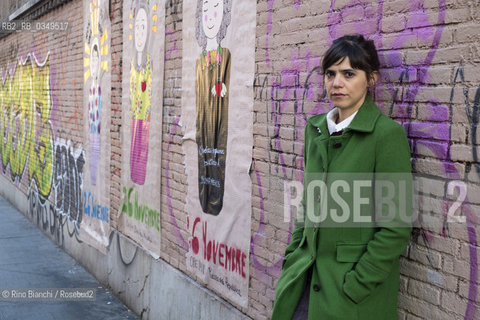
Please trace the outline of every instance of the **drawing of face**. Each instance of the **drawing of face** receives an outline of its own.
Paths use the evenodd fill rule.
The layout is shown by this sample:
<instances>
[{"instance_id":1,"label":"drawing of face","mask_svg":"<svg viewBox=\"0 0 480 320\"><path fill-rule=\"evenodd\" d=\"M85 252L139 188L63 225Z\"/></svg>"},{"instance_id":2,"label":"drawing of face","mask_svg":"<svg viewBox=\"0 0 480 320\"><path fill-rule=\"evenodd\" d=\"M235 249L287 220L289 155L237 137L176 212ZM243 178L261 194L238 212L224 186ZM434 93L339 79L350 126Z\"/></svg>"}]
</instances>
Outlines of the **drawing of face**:
<instances>
[{"instance_id":1,"label":"drawing of face","mask_svg":"<svg viewBox=\"0 0 480 320\"><path fill-rule=\"evenodd\" d=\"M143 52L146 43L147 37L148 28L147 21L147 14L145 10L146 9L140 8L137 13L135 19L135 47L138 52Z\"/></svg>"},{"instance_id":2,"label":"drawing of face","mask_svg":"<svg viewBox=\"0 0 480 320\"><path fill-rule=\"evenodd\" d=\"M204 0L202 9L203 13L202 23L204 34L205 32L206 37L210 39L214 39L217 35L220 29L222 23L223 15L223 7L224 5L223 0Z\"/></svg>"},{"instance_id":3,"label":"drawing of face","mask_svg":"<svg viewBox=\"0 0 480 320\"><path fill-rule=\"evenodd\" d=\"M99 59L100 61L99 54L98 46L99 45L95 44L92 46L91 59L91 71L90 71L93 78L93 79L97 79L98 78L99 68Z\"/></svg>"}]
</instances>

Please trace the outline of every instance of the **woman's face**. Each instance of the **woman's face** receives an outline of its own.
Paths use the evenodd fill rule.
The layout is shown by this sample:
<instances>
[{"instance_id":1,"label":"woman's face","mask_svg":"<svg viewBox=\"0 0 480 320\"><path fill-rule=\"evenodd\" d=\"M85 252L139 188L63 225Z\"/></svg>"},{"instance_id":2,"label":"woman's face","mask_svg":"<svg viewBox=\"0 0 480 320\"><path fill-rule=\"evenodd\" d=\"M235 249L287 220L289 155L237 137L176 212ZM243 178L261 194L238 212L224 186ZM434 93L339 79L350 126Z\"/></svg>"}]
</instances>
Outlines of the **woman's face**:
<instances>
[{"instance_id":1,"label":"woman's face","mask_svg":"<svg viewBox=\"0 0 480 320\"><path fill-rule=\"evenodd\" d=\"M216 37L220 29L222 23L223 15L223 0L204 0L202 8L202 22L203 30L207 38L212 39Z\"/></svg>"},{"instance_id":2,"label":"woman's face","mask_svg":"<svg viewBox=\"0 0 480 320\"><path fill-rule=\"evenodd\" d=\"M368 86L369 86L366 72L362 70L352 68L348 57L345 57L342 62L341 59L325 70L324 81L328 96L333 105L343 111L349 111L353 113L360 108L364 101L367 93ZM376 74L374 76L376 79Z\"/></svg>"},{"instance_id":3,"label":"woman's face","mask_svg":"<svg viewBox=\"0 0 480 320\"><path fill-rule=\"evenodd\" d=\"M138 52L143 52L146 43L147 37L148 28L147 19L147 15L145 9L141 8L140 8L137 13L135 19L135 47Z\"/></svg>"}]
</instances>

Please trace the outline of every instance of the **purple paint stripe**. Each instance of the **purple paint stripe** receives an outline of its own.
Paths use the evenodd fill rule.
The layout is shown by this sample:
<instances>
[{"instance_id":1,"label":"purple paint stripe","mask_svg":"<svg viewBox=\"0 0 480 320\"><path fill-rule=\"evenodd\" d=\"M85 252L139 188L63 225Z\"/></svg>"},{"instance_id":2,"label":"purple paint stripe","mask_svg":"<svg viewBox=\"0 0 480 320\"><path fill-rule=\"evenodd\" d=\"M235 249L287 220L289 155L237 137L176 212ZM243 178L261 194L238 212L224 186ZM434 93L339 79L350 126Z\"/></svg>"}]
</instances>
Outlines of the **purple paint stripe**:
<instances>
[{"instance_id":1,"label":"purple paint stripe","mask_svg":"<svg viewBox=\"0 0 480 320\"><path fill-rule=\"evenodd\" d=\"M478 262L477 251L470 246L470 259L469 298L464 318L466 320L471 320L475 318L476 306L474 302L476 299L478 290L478 286L476 283L478 279ZM433 42L434 50L432 50L428 53L426 61L430 65L432 61L439 44L441 36L444 26L446 6L445 0L439 0L439 11L438 22L439 26L436 31ZM472 223L474 215L469 210L466 215L467 217L467 229L469 240L471 245L477 245L476 232L474 225ZM420 82L423 83L427 73L419 75L421 76Z\"/></svg>"},{"instance_id":2,"label":"purple paint stripe","mask_svg":"<svg viewBox=\"0 0 480 320\"><path fill-rule=\"evenodd\" d=\"M178 50L177 45L177 41L173 31L167 28L166 31L166 36L171 36L174 42L173 48L171 48L166 52L164 60L166 61L174 54L172 53L177 53Z\"/></svg>"},{"instance_id":3,"label":"purple paint stripe","mask_svg":"<svg viewBox=\"0 0 480 320\"><path fill-rule=\"evenodd\" d=\"M383 18L383 8L384 0L380 0L378 5L377 24L377 33L379 40L377 43L378 49L382 49L383 47L382 39L381 34Z\"/></svg>"},{"instance_id":4,"label":"purple paint stripe","mask_svg":"<svg viewBox=\"0 0 480 320\"><path fill-rule=\"evenodd\" d=\"M478 245L475 227L476 216L472 211L471 206L467 204L462 207L462 211L466 217L467 227L467 231L469 242L470 273L469 278L469 287L468 300L464 318L466 320L474 320L477 309L475 302L478 292L478 287L477 283L478 277L478 261L477 250L474 248ZM446 178L454 180L461 180L461 177L450 158L448 161L443 162L444 170L446 174ZM464 200L468 203L468 198Z\"/></svg>"},{"instance_id":5,"label":"purple paint stripe","mask_svg":"<svg viewBox=\"0 0 480 320\"><path fill-rule=\"evenodd\" d=\"M416 143L418 147L418 145L422 145L424 146L433 152L437 158L442 159L447 159L448 142L442 142L427 140L417 140Z\"/></svg>"},{"instance_id":6,"label":"purple paint stripe","mask_svg":"<svg viewBox=\"0 0 480 320\"><path fill-rule=\"evenodd\" d=\"M414 122L405 122L403 125L406 130L410 129L409 137L414 137L428 139L434 139L438 140L449 141L449 130L448 126L442 123L426 122L420 122L422 123Z\"/></svg>"},{"instance_id":7,"label":"purple paint stripe","mask_svg":"<svg viewBox=\"0 0 480 320\"><path fill-rule=\"evenodd\" d=\"M50 69L50 95L52 103L50 113L50 122L52 126L52 131L57 132L56 122L51 119L57 119L56 115L59 104L57 95L55 93L59 88L58 79L57 75L58 75L56 63L49 63ZM50 62L55 62L56 57L54 51L52 51L49 58Z\"/></svg>"},{"instance_id":8,"label":"purple paint stripe","mask_svg":"<svg viewBox=\"0 0 480 320\"><path fill-rule=\"evenodd\" d=\"M435 32L434 38L432 42L432 49L428 53L426 58L424 62L418 65L413 66L418 69L422 66L426 66L430 67L436 52L438 48L441 36L443 32L444 27L445 15L445 0L439 0L439 10L437 24L438 26ZM408 101L413 101L418 93L420 87L418 83L408 92L407 97ZM419 75L419 83L424 83L428 72L421 72Z\"/></svg>"},{"instance_id":9,"label":"purple paint stripe","mask_svg":"<svg viewBox=\"0 0 480 320\"><path fill-rule=\"evenodd\" d=\"M467 320L471 320L475 319L476 307L474 301L476 300L478 291L478 287L476 284L478 277L478 262L477 251L475 247L477 244L476 233L475 226L471 223L469 217L471 216L467 214L467 225L468 235L470 243L469 247L470 259L470 283L468 297L468 301L464 319Z\"/></svg>"},{"instance_id":10,"label":"purple paint stripe","mask_svg":"<svg viewBox=\"0 0 480 320\"><path fill-rule=\"evenodd\" d=\"M283 261L283 257L276 262L272 266L267 266L261 263L258 259L255 254L255 243L260 234L264 232L264 207L263 194L261 184L260 175L258 171L259 170L255 170L258 186L260 201L260 216L259 227L255 235L251 237L251 242L250 247L251 255L255 268L261 270L265 272L269 272L279 270ZM290 233L288 242L290 242L291 234L291 226L288 233Z\"/></svg>"},{"instance_id":11,"label":"purple paint stripe","mask_svg":"<svg viewBox=\"0 0 480 320\"><path fill-rule=\"evenodd\" d=\"M189 248L188 242L184 239L182 235L173 212L173 207L171 199L170 184L169 172L170 156L169 158L170 152L170 147L173 142L173 138L176 133L176 129L180 120L180 117L176 117L174 123L170 132L170 137L169 142L167 148L166 170L166 181L167 199L171 222L174 226L178 239L181 245L184 249L188 250Z\"/></svg>"}]
</instances>

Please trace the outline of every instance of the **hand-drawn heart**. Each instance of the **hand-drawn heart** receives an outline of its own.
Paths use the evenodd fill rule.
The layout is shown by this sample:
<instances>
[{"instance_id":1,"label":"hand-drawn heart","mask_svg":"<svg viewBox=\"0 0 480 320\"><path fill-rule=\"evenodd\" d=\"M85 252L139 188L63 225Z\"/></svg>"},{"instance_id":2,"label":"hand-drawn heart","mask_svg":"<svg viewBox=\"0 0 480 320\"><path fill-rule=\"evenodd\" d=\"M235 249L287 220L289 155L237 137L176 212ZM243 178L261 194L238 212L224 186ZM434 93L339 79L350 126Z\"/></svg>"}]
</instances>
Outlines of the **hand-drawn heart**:
<instances>
[{"instance_id":1,"label":"hand-drawn heart","mask_svg":"<svg viewBox=\"0 0 480 320\"><path fill-rule=\"evenodd\" d=\"M146 88L146 81L143 81L141 84L142 93L143 92L145 92Z\"/></svg>"},{"instance_id":2,"label":"hand-drawn heart","mask_svg":"<svg viewBox=\"0 0 480 320\"><path fill-rule=\"evenodd\" d=\"M215 84L215 88L217 97L220 97L222 88L222 82L218 82Z\"/></svg>"}]
</instances>

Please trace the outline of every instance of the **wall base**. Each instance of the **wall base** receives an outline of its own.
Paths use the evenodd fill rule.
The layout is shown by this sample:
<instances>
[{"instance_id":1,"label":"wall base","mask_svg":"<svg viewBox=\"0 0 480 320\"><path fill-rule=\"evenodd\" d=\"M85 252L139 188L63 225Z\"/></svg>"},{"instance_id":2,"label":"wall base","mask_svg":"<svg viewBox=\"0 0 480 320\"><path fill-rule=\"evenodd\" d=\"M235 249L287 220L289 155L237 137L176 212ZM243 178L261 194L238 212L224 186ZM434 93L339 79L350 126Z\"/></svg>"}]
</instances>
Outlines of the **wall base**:
<instances>
[{"instance_id":1,"label":"wall base","mask_svg":"<svg viewBox=\"0 0 480 320\"><path fill-rule=\"evenodd\" d=\"M3 176L0 176L0 194L26 216L32 223L36 224L48 236L83 266L114 294L143 319L165 320L190 319L222 320L226 319L239 320L251 319L233 306L180 271L176 269L161 259L155 259L136 244L115 230L110 237L110 242L105 255L87 244L78 242L75 236L70 237L67 229L61 229L60 238L57 232L51 232L50 228L44 229L42 225L42 217L37 217L31 212L28 197Z\"/></svg>"}]
</instances>

